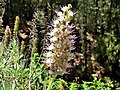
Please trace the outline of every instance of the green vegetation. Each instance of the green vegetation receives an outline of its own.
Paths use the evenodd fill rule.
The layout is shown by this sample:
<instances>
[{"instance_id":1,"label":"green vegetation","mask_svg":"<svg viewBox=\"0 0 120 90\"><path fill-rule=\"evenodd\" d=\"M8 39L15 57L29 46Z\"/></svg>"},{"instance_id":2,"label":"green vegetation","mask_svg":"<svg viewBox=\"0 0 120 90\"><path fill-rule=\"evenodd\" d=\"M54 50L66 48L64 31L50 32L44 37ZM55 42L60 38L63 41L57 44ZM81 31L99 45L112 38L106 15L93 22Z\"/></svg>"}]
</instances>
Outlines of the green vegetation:
<instances>
[{"instance_id":1,"label":"green vegetation","mask_svg":"<svg viewBox=\"0 0 120 90\"><path fill-rule=\"evenodd\" d=\"M99 79L98 81L96 74L95 76L94 74L93 81L89 82L83 81L83 84L79 84L71 82L68 82L60 78L55 77L54 75L50 75L48 74L48 70L44 64L43 63L43 57L39 57L38 54L35 53L31 58L31 62L29 68L25 68L24 63L23 55L19 55L18 52L18 46L16 44L16 40L13 40L11 43L11 44L8 49L4 52L0 59L0 90L26 90L30 89L39 90L111 90L111 89L113 86L112 82L107 80L107 82L103 82Z\"/></svg>"},{"instance_id":2,"label":"green vegetation","mask_svg":"<svg viewBox=\"0 0 120 90\"><path fill-rule=\"evenodd\" d=\"M120 43L120 0L0 0L0 90L120 90Z\"/></svg>"}]
</instances>

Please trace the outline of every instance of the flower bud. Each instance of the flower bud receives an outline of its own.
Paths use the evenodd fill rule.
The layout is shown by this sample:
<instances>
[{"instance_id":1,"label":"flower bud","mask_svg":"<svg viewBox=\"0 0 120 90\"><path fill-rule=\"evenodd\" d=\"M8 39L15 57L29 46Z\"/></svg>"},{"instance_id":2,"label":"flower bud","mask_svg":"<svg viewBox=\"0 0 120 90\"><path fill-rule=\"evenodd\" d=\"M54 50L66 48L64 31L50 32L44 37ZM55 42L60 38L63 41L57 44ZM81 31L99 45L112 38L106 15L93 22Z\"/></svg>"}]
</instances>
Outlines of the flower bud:
<instances>
[{"instance_id":1,"label":"flower bud","mask_svg":"<svg viewBox=\"0 0 120 90\"><path fill-rule=\"evenodd\" d=\"M9 26L7 25L5 29L5 33L4 31L5 35L5 38L4 43L7 48L10 42L11 36L11 32Z\"/></svg>"},{"instance_id":2,"label":"flower bud","mask_svg":"<svg viewBox=\"0 0 120 90\"><path fill-rule=\"evenodd\" d=\"M15 37L16 37L18 32L19 26L20 21L19 16L16 16L14 27L14 32L13 32Z\"/></svg>"}]
</instances>

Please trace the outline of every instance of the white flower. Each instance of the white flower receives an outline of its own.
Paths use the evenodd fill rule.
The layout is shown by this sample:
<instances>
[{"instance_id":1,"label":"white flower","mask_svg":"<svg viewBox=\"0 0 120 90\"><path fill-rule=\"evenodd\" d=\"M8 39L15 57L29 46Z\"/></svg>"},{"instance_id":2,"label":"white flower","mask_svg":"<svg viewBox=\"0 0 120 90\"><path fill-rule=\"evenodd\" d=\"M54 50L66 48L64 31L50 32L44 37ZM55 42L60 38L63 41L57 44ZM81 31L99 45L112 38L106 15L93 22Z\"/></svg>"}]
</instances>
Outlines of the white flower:
<instances>
[{"instance_id":1,"label":"white flower","mask_svg":"<svg viewBox=\"0 0 120 90\"><path fill-rule=\"evenodd\" d=\"M54 64L55 60L51 58L47 58L45 63L49 65L48 66L49 68L52 64L53 62Z\"/></svg>"},{"instance_id":2,"label":"white flower","mask_svg":"<svg viewBox=\"0 0 120 90\"><path fill-rule=\"evenodd\" d=\"M54 49L54 47L52 43L48 48L48 50L50 50Z\"/></svg>"},{"instance_id":3,"label":"white flower","mask_svg":"<svg viewBox=\"0 0 120 90\"><path fill-rule=\"evenodd\" d=\"M53 31L55 33L59 30L56 28L54 28Z\"/></svg>"},{"instance_id":4,"label":"white flower","mask_svg":"<svg viewBox=\"0 0 120 90\"><path fill-rule=\"evenodd\" d=\"M61 16L63 15L62 12L58 12L57 15L58 16L62 17Z\"/></svg>"},{"instance_id":5,"label":"white flower","mask_svg":"<svg viewBox=\"0 0 120 90\"><path fill-rule=\"evenodd\" d=\"M47 57L51 57L52 56L52 52L48 52L46 56Z\"/></svg>"},{"instance_id":6,"label":"white flower","mask_svg":"<svg viewBox=\"0 0 120 90\"><path fill-rule=\"evenodd\" d=\"M47 67L50 67L52 65L50 60L48 58L45 63L49 66Z\"/></svg>"},{"instance_id":7,"label":"white flower","mask_svg":"<svg viewBox=\"0 0 120 90\"><path fill-rule=\"evenodd\" d=\"M53 22L55 26L56 25L60 23L58 22L60 21L56 20Z\"/></svg>"},{"instance_id":8,"label":"white flower","mask_svg":"<svg viewBox=\"0 0 120 90\"><path fill-rule=\"evenodd\" d=\"M65 12L66 10L67 12L68 7L66 6L61 9L61 10Z\"/></svg>"},{"instance_id":9,"label":"white flower","mask_svg":"<svg viewBox=\"0 0 120 90\"><path fill-rule=\"evenodd\" d=\"M69 11L68 14L69 16L73 16L74 15L72 11Z\"/></svg>"},{"instance_id":10,"label":"white flower","mask_svg":"<svg viewBox=\"0 0 120 90\"><path fill-rule=\"evenodd\" d=\"M65 27L65 25L60 25L60 29L64 29Z\"/></svg>"},{"instance_id":11,"label":"white flower","mask_svg":"<svg viewBox=\"0 0 120 90\"><path fill-rule=\"evenodd\" d=\"M54 32L50 32L49 34L50 36L54 36Z\"/></svg>"},{"instance_id":12,"label":"white flower","mask_svg":"<svg viewBox=\"0 0 120 90\"><path fill-rule=\"evenodd\" d=\"M71 35L67 38L69 38L69 40L75 40L77 38L76 35Z\"/></svg>"},{"instance_id":13,"label":"white flower","mask_svg":"<svg viewBox=\"0 0 120 90\"><path fill-rule=\"evenodd\" d=\"M55 28L49 33L50 36L54 36L55 34L58 30L59 29Z\"/></svg>"},{"instance_id":14,"label":"white flower","mask_svg":"<svg viewBox=\"0 0 120 90\"><path fill-rule=\"evenodd\" d=\"M65 20L64 16L61 16L57 19L60 21L61 21Z\"/></svg>"},{"instance_id":15,"label":"white flower","mask_svg":"<svg viewBox=\"0 0 120 90\"><path fill-rule=\"evenodd\" d=\"M60 48L61 46L61 44L57 44L57 48Z\"/></svg>"},{"instance_id":16,"label":"white flower","mask_svg":"<svg viewBox=\"0 0 120 90\"><path fill-rule=\"evenodd\" d=\"M49 58L47 60L46 58L46 62L47 64L51 64L51 62Z\"/></svg>"},{"instance_id":17,"label":"white flower","mask_svg":"<svg viewBox=\"0 0 120 90\"><path fill-rule=\"evenodd\" d=\"M67 6L61 8L61 10L56 12L57 16L53 21L52 27L49 33L50 37L49 35L49 43L50 43L48 47L46 48L47 50L45 61L46 65L51 68L50 69L49 73L53 74L57 74L62 75L68 73L67 70L67 69L72 67L72 64L67 62L72 61L70 60L74 59L74 55L71 51L75 49L74 43L75 44L76 35L73 35L74 28L73 26L69 24L72 17L73 17L74 13L71 11L70 10L72 6L70 5L69 4L67 8Z\"/></svg>"},{"instance_id":18,"label":"white flower","mask_svg":"<svg viewBox=\"0 0 120 90\"><path fill-rule=\"evenodd\" d=\"M50 40L50 42L54 42L57 41L57 37L52 37Z\"/></svg>"}]
</instances>

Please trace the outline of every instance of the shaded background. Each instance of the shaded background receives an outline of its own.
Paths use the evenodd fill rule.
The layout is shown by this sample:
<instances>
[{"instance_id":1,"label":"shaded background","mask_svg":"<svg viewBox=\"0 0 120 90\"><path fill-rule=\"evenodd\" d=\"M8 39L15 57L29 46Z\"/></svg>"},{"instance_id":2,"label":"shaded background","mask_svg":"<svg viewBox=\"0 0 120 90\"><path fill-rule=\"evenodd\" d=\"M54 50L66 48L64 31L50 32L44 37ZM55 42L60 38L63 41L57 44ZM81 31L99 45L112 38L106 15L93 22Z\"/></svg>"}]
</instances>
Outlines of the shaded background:
<instances>
[{"instance_id":1,"label":"shaded background","mask_svg":"<svg viewBox=\"0 0 120 90\"><path fill-rule=\"evenodd\" d=\"M4 28L8 25L10 26L11 30L12 33L13 31L14 23L16 15L17 16L19 16L21 21L20 25L20 29L30 28L29 35L28 33L29 39L26 48L26 52L28 56L25 57L29 59L30 52L33 46L32 45L32 39L33 39L37 38L38 42L36 46L38 48L36 52L41 53L41 48L43 44L43 40L45 35L49 30L50 25L55 15L55 11L56 9L57 11L60 6L64 6L68 4L72 4L73 8L72 8L75 15L72 21L76 26L76 29L75 34L77 35L76 44L75 54L76 58L73 62L74 63L74 67L71 71L71 75L69 76L64 76L66 80L74 81L80 84L81 80L91 80L91 74L95 73L99 75L100 78L106 76L110 77L116 84L117 81L117 86L115 87L119 86L120 78L120 26L120 0L0 0L0 39L2 42L4 35ZM32 25L28 25L28 21L31 24L33 19L36 29L33 28ZM26 32L26 30L23 31Z\"/></svg>"}]
</instances>

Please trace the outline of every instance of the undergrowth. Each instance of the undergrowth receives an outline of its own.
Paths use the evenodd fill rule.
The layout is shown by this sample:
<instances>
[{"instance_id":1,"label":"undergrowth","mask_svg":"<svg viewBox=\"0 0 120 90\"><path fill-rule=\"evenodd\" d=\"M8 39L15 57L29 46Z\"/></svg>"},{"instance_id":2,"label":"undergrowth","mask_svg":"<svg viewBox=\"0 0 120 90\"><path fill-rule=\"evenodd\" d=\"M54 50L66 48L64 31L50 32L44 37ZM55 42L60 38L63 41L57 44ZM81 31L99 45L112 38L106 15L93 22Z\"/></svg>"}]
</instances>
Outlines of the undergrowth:
<instances>
[{"instance_id":1,"label":"undergrowth","mask_svg":"<svg viewBox=\"0 0 120 90\"><path fill-rule=\"evenodd\" d=\"M85 81L84 80L82 84L72 83L74 82L68 82L64 80L61 78L55 78L57 77L53 75L49 75L48 70L43 62L44 58L42 56L38 56L38 54L34 54L31 58L31 62L29 66L29 68L25 68L24 65L24 60L23 55L19 55L18 51L18 47L16 41L17 40L13 40L10 45L8 49L4 50L1 57L0 58L0 90L35 90L111 90L111 89L113 86L112 81L107 82L103 82L99 79L96 78L98 77L94 75L93 77L93 81L89 82Z\"/></svg>"}]
</instances>

